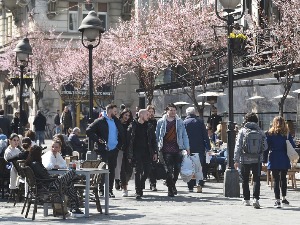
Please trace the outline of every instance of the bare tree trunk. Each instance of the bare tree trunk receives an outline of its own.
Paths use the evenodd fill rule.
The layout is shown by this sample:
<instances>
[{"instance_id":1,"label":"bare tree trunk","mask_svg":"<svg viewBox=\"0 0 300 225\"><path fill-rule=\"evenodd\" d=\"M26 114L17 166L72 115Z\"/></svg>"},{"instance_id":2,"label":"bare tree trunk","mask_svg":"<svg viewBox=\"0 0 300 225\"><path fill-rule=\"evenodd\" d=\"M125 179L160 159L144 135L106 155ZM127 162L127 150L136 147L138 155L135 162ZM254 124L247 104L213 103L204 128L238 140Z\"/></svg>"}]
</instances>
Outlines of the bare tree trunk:
<instances>
[{"instance_id":1,"label":"bare tree trunk","mask_svg":"<svg viewBox=\"0 0 300 225\"><path fill-rule=\"evenodd\" d=\"M281 98L280 102L278 103L279 107L279 116L283 117L283 110L284 102L285 98Z\"/></svg>"}]
</instances>

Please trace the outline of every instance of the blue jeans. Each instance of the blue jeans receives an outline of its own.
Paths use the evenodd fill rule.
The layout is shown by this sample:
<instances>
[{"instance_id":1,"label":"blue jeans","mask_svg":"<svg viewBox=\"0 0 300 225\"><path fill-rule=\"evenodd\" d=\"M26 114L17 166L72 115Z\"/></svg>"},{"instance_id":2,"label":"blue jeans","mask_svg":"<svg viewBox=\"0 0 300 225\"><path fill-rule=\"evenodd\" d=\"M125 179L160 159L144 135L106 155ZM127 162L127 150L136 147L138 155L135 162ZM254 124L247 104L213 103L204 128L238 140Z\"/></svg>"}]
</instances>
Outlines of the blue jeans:
<instances>
[{"instance_id":1,"label":"blue jeans","mask_svg":"<svg viewBox=\"0 0 300 225\"><path fill-rule=\"evenodd\" d=\"M37 144L37 139L39 141L39 145L44 144L45 144L44 139L45 141L45 131L35 131L36 133L36 140L35 140Z\"/></svg>"},{"instance_id":2,"label":"blue jeans","mask_svg":"<svg viewBox=\"0 0 300 225\"><path fill-rule=\"evenodd\" d=\"M62 133L61 132L61 130L60 125L56 125L55 129L55 133L58 134Z\"/></svg>"}]
</instances>

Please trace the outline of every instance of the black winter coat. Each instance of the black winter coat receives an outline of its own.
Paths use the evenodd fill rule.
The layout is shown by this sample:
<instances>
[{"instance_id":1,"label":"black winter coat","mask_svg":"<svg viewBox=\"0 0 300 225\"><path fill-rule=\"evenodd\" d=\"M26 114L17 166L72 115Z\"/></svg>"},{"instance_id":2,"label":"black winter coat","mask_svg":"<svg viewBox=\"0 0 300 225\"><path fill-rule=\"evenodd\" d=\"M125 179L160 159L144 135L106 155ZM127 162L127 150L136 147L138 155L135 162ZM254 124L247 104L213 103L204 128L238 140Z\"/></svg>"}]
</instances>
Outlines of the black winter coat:
<instances>
[{"instance_id":1,"label":"black winter coat","mask_svg":"<svg viewBox=\"0 0 300 225\"><path fill-rule=\"evenodd\" d=\"M158 150L157 140L156 139L155 130L152 124L148 122L146 123L148 124L147 129L148 145L150 154L150 158L152 159L154 154L157 154ZM133 156L134 149L133 149L136 131L137 123L138 123L135 119L130 126L128 128L128 138L129 142L128 151L128 158L132 160Z\"/></svg>"},{"instance_id":2,"label":"black winter coat","mask_svg":"<svg viewBox=\"0 0 300 225\"><path fill-rule=\"evenodd\" d=\"M98 152L105 151L105 144L99 142L99 139L104 140L107 144L108 142L108 132L109 132L108 128L108 124L105 117L104 116L96 120L91 124L90 124L86 130L86 134L95 144L95 150L100 151ZM123 127L119 120L115 117L114 116L114 121L116 125L118 132L118 143L116 148L120 150L123 150L123 146L125 142L125 133L123 129Z\"/></svg>"},{"instance_id":3,"label":"black winter coat","mask_svg":"<svg viewBox=\"0 0 300 225\"><path fill-rule=\"evenodd\" d=\"M35 117L35 118L33 122L34 128L35 126L35 131L45 131L46 126L46 122L47 120L45 116L41 114L37 114Z\"/></svg>"}]
</instances>

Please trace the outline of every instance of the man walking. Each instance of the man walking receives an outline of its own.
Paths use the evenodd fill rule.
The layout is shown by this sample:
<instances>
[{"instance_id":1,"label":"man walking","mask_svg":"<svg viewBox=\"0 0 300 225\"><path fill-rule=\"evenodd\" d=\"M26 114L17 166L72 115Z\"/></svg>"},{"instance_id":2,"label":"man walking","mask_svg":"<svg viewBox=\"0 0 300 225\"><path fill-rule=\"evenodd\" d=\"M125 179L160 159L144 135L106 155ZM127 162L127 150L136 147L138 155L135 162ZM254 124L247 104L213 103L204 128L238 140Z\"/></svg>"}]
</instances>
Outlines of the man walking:
<instances>
[{"instance_id":1,"label":"man walking","mask_svg":"<svg viewBox=\"0 0 300 225\"><path fill-rule=\"evenodd\" d=\"M46 118L42 113L39 109L37 112L37 114L34 119L33 124L35 129L36 137L36 144L38 139L39 143L39 146L41 146L41 144L45 144L44 140L45 138L45 133L46 123L47 119Z\"/></svg>"},{"instance_id":2,"label":"man walking","mask_svg":"<svg viewBox=\"0 0 300 225\"><path fill-rule=\"evenodd\" d=\"M177 194L176 184L181 167L182 157L181 151L185 150L190 153L189 148L190 150L189 142L186 130L182 120L175 114L177 109L175 105L171 103L167 106L166 110L166 114L157 122L156 135L157 138L159 151L161 151L163 155L163 159L167 168L167 177L166 181L168 188L168 196L173 197Z\"/></svg>"},{"instance_id":3,"label":"man walking","mask_svg":"<svg viewBox=\"0 0 300 225\"><path fill-rule=\"evenodd\" d=\"M63 125L63 131L65 135L68 135L68 131L72 126L72 116L70 111L68 107L69 106L65 106L64 110L61 117L61 122Z\"/></svg>"},{"instance_id":4,"label":"man walking","mask_svg":"<svg viewBox=\"0 0 300 225\"><path fill-rule=\"evenodd\" d=\"M198 154L199 156L200 162L196 162L195 165L199 165L197 169L198 173L195 173L197 185L197 191L198 193L202 193L202 187L204 186L203 177L203 173L202 168L204 167L205 163L205 148L207 145L210 151L210 142L206 128L206 127L203 120L196 117L195 112L195 108L193 107L188 107L186 110L187 117L185 118L184 123L188 136L189 139L190 149L191 154ZM188 187L190 192L194 191L193 190L194 184L194 180L192 180L188 182ZM198 157L194 157L197 158L198 160Z\"/></svg>"},{"instance_id":5,"label":"man walking","mask_svg":"<svg viewBox=\"0 0 300 225\"><path fill-rule=\"evenodd\" d=\"M0 111L0 128L1 128L4 135L6 135L6 137L9 137L12 131L11 130L10 120L8 118L4 117L4 111L2 108Z\"/></svg>"},{"instance_id":6,"label":"man walking","mask_svg":"<svg viewBox=\"0 0 300 225\"><path fill-rule=\"evenodd\" d=\"M109 187L110 197L114 198L113 190L113 186L115 177L115 170L117 162L118 151L122 150L125 138L123 128L120 122L116 117L117 113L117 106L113 104L106 105L106 111L103 112L103 116L92 123L88 127L86 131L86 135L94 141L96 145L98 153L102 158L108 165L109 173L110 173L109 178ZM103 194L104 175L101 184L101 190Z\"/></svg>"},{"instance_id":7,"label":"man walking","mask_svg":"<svg viewBox=\"0 0 300 225\"><path fill-rule=\"evenodd\" d=\"M219 125L222 121L222 117L217 114L217 108L214 106L212 106L211 112L212 112L211 116L208 117L207 124L209 124L212 128L212 129L214 133L217 129L218 123Z\"/></svg>"},{"instance_id":8,"label":"man walking","mask_svg":"<svg viewBox=\"0 0 300 225\"><path fill-rule=\"evenodd\" d=\"M61 132L61 128L60 127L61 123L60 118L60 110L57 110L57 112L54 118L55 129L55 133L58 134L62 133Z\"/></svg>"},{"instance_id":9,"label":"man walking","mask_svg":"<svg viewBox=\"0 0 300 225\"><path fill-rule=\"evenodd\" d=\"M254 113L247 113L244 118L244 125L239 131L236 139L234 159L235 163L235 169L240 168L241 172L242 180L243 193L244 199L243 204L250 207L250 199L249 180L250 170L252 170L253 178L253 207L259 209L260 207L259 201L260 195L260 184L261 166L261 162L263 162L263 151L267 150L267 144L266 137L264 133L258 125L258 116Z\"/></svg>"},{"instance_id":10,"label":"man walking","mask_svg":"<svg viewBox=\"0 0 300 225\"><path fill-rule=\"evenodd\" d=\"M151 167L152 161L157 161L157 143L155 134L155 130L152 124L148 122L149 118L149 112L145 109L141 109L138 113L138 119L133 121L131 125L129 126L128 131L130 141L128 151L128 157L129 161L135 163L135 179L136 199L140 199L143 195L143 189L145 189L145 182L149 174Z\"/></svg>"}]
</instances>

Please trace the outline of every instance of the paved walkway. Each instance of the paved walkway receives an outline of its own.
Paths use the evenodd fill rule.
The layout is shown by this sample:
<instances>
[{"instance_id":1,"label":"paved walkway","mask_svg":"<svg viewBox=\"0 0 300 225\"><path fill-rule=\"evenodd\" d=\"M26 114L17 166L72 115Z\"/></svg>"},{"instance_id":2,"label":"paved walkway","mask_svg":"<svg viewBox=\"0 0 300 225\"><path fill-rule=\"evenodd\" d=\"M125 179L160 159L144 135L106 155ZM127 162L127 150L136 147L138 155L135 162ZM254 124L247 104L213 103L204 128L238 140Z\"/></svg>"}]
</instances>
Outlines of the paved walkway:
<instances>
[{"instance_id":1,"label":"paved walkway","mask_svg":"<svg viewBox=\"0 0 300 225\"><path fill-rule=\"evenodd\" d=\"M94 203L91 203L91 218L68 218L64 221L61 217L56 218L51 215L51 209L49 217L43 217L43 208L38 208L35 223L42 223L43 225L54 224L125 224L181 224L246 224L257 225L262 224L266 225L271 224L299 224L300 218L300 189L294 190L289 186L287 199L290 201L290 206L279 209L273 208L274 198L273 190L262 180L261 191L261 201L262 209L257 209L241 205L242 198L227 198L223 197L223 183L217 183L213 180L206 182L203 193L189 193L184 182L179 180L177 185L178 189L178 196L171 198L167 197L167 187L162 184L162 181L158 181L158 192L153 192L148 189L144 191L144 198L141 200L135 200L134 195L134 181L129 181L129 197L125 198L121 197L122 191L114 191L116 198L110 200L110 215L98 214ZM27 220L20 213L23 205L19 203L14 207L12 203L7 203L0 198L0 224L10 225L21 224L32 224L31 218L32 212L31 210ZM101 199L101 204L104 205L104 199ZM150 188L147 182L146 188ZM300 183L298 180L298 185L300 188Z\"/></svg>"}]
</instances>

